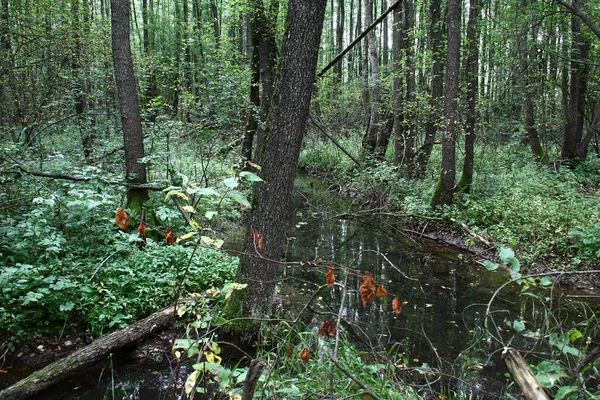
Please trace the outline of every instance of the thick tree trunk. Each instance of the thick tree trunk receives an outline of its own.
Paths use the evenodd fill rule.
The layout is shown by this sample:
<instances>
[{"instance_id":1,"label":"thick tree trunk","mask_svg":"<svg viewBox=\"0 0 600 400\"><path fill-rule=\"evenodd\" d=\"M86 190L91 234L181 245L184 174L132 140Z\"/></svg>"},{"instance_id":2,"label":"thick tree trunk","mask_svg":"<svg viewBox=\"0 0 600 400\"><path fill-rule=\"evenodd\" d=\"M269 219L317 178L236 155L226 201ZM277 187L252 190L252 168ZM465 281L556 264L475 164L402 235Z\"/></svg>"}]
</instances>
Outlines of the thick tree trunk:
<instances>
[{"instance_id":1,"label":"thick tree trunk","mask_svg":"<svg viewBox=\"0 0 600 400\"><path fill-rule=\"evenodd\" d=\"M460 60L460 16L461 4L460 0L448 0L448 26L447 71L446 80L446 91L444 99L444 135L442 139L442 163L441 174L431 202L432 207L452 204L453 199L456 169L456 157L455 153L456 131L456 127L458 116L458 107L457 103L458 87L458 75Z\"/></svg>"},{"instance_id":2,"label":"thick tree trunk","mask_svg":"<svg viewBox=\"0 0 600 400\"><path fill-rule=\"evenodd\" d=\"M252 161L252 150L254 139L258 129L259 112L260 108L260 58L259 54L260 50L260 44L259 35L255 26L253 26L254 22L250 22L249 36L251 57L250 63L251 69L250 96L250 102L253 108L249 110L248 120L242 144L242 157L243 161ZM255 17L251 17L251 21L255 21Z\"/></svg>"},{"instance_id":3,"label":"thick tree trunk","mask_svg":"<svg viewBox=\"0 0 600 400\"><path fill-rule=\"evenodd\" d=\"M585 36L581 32L581 22L579 17L573 15L571 24L572 34L572 44L570 85L569 102L567 116L567 120L564 128L561 158L566 161L583 160L588 155L583 153L582 143L583 135L584 112L586 105L587 82L589 73L589 64L587 63L590 47ZM577 8L583 8L585 4L585 0L575 0L573 5Z\"/></svg>"},{"instance_id":4,"label":"thick tree trunk","mask_svg":"<svg viewBox=\"0 0 600 400\"><path fill-rule=\"evenodd\" d=\"M442 117L443 81L443 31L441 21L441 0L432 0L430 4L430 12L431 24L430 28L431 48L433 59L433 63L431 73L432 78L431 83L431 102L426 124L424 141L416 156L416 175L422 177L426 170L433 147L439 123Z\"/></svg>"},{"instance_id":5,"label":"thick tree trunk","mask_svg":"<svg viewBox=\"0 0 600 400\"><path fill-rule=\"evenodd\" d=\"M130 30L129 26L130 4L128 0L111 0L112 43L115 80L119 98L125 154L126 181L137 184L143 184L147 183L146 166L138 160L145 156L139 104L130 45ZM129 190L127 196L127 207L140 211L144 202L149 198L146 190Z\"/></svg>"},{"instance_id":6,"label":"thick tree trunk","mask_svg":"<svg viewBox=\"0 0 600 400\"><path fill-rule=\"evenodd\" d=\"M54 385L82 369L92 366L116 350L136 342L149 334L163 329L174 322L177 317L176 307L171 305L153 314L141 321L128 327L112 333L102 338L62 359L56 361L6 389L0 392L0 398L4 400L14 400L25 399ZM181 300L178 305L184 305L186 300Z\"/></svg>"},{"instance_id":7,"label":"thick tree trunk","mask_svg":"<svg viewBox=\"0 0 600 400\"><path fill-rule=\"evenodd\" d=\"M467 29L467 61L465 66L467 83L467 104L466 121L465 154L462 176L457 186L458 190L468 194L470 190L473 178L474 166L474 145L477 127L478 113L477 114L478 94L479 31L479 21L481 13L481 4L480 0L471 0L470 4L469 17Z\"/></svg>"},{"instance_id":8,"label":"thick tree trunk","mask_svg":"<svg viewBox=\"0 0 600 400\"><path fill-rule=\"evenodd\" d=\"M286 24L288 28L283 44L281 70L265 135L264 144L260 150L259 158L262 167L261 176L265 181L256 184L253 195L253 211L249 218L244 247L235 281L248 284L245 289L234 291L225 309L230 317L241 316L262 317L270 314L278 267L277 261L282 260L286 240L285 226L288 219L292 191L302 139L305 133L315 75L326 0L290 0ZM240 331L249 326L237 326Z\"/></svg>"}]
</instances>

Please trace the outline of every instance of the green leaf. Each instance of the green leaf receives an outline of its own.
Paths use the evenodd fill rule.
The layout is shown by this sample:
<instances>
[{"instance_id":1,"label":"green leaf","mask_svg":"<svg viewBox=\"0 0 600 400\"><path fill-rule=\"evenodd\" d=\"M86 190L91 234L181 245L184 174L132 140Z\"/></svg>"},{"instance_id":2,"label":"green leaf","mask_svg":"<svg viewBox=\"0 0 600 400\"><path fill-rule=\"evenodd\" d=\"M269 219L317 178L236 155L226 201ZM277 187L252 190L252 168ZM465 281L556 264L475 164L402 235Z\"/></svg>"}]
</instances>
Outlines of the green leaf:
<instances>
[{"instance_id":1,"label":"green leaf","mask_svg":"<svg viewBox=\"0 0 600 400\"><path fill-rule=\"evenodd\" d=\"M265 181L257 175L251 172L247 171L244 171L240 173L239 176L250 182L254 182Z\"/></svg>"},{"instance_id":2,"label":"green leaf","mask_svg":"<svg viewBox=\"0 0 600 400\"><path fill-rule=\"evenodd\" d=\"M511 261L515 256L515 254L513 250L509 248L505 248L500 251L499 256L500 259L503 264L509 264Z\"/></svg>"},{"instance_id":3,"label":"green leaf","mask_svg":"<svg viewBox=\"0 0 600 400\"><path fill-rule=\"evenodd\" d=\"M246 198L246 197L239 193L232 193L231 196L233 199L242 205L247 207L250 208L251 206L251 205L247 199Z\"/></svg>"},{"instance_id":4,"label":"green leaf","mask_svg":"<svg viewBox=\"0 0 600 400\"><path fill-rule=\"evenodd\" d=\"M554 398L556 400L561 400L567 398L577 398L578 390L578 388L574 386L564 386L560 388L559 388ZM576 394L575 395L574 397L568 396L572 394Z\"/></svg>"},{"instance_id":5,"label":"green leaf","mask_svg":"<svg viewBox=\"0 0 600 400\"><path fill-rule=\"evenodd\" d=\"M70 311L74 308L75 304L72 302L67 302L69 303L61 304L59 307L60 311Z\"/></svg>"},{"instance_id":6,"label":"green leaf","mask_svg":"<svg viewBox=\"0 0 600 400\"><path fill-rule=\"evenodd\" d=\"M540 281L540 285L543 286L549 286L553 284L553 280L549 277L543 277Z\"/></svg>"},{"instance_id":7,"label":"green leaf","mask_svg":"<svg viewBox=\"0 0 600 400\"><path fill-rule=\"evenodd\" d=\"M496 270L499 266L499 265L488 260L483 261L483 265L488 271L492 271Z\"/></svg>"},{"instance_id":8,"label":"green leaf","mask_svg":"<svg viewBox=\"0 0 600 400\"><path fill-rule=\"evenodd\" d=\"M521 332L525 330L525 323L519 320L514 320L513 323L513 327L517 332Z\"/></svg>"},{"instance_id":9,"label":"green leaf","mask_svg":"<svg viewBox=\"0 0 600 400\"><path fill-rule=\"evenodd\" d=\"M206 218L210 220L216 215L218 215L218 212L216 211L206 211L205 216Z\"/></svg>"},{"instance_id":10,"label":"green leaf","mask_svg":"<svg viewBox=\"0 0 600 400\"><path fill-rule=\"evenodd\" d=\"M195 194L209 196L219 196L219 193L214 189L210 187L205 187L207 188L187 188L186 191L190 194Z\"/></svg>"},{"instance_id":11,"label":"green leaf","mask_svg":"<svg viewBox=\"0 0 600 400\"><path fill-rule=\"evenodd\" d=\"M237 178L232 177L224 180L223 181L224 184L231 189L232 189L236 188L239 184L237 180Z\"/></svg>"},{"instance_id":12,"label":"green leaf","mask_svg":"<svg viewBox=\"0 0 600 400\"><path fill-rule=\"evenodd\" d=\"M583 334L578 330L574 328L568 332L569 341L574 342L579 339L583 337Z\"/></svg>"}]
</instances>

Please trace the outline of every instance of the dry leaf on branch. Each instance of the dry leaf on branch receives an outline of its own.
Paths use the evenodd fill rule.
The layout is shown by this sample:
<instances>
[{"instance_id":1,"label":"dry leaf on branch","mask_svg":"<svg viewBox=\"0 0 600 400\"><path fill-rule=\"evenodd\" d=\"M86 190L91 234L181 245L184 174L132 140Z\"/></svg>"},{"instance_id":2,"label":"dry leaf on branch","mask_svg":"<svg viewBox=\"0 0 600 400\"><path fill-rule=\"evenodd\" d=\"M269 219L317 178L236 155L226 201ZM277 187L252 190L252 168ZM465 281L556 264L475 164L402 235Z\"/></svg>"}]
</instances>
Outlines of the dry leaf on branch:
<instances>
[{"instance_id":1,"label":"dry leaf on branch","mask_svg":"<svg viewBox=\"0 0 600 400\"><path fill-rule=\"evenodd\" d=\"M126 231L129 223L129 219L127 214L125 210L122 208L116 212L115 216L115 220L117 225L122 231Z\"/></svg>"},{"instance_id":2,"label":"dry leaf on branch","mask_svg":"<svg viewBox=\"0 0 600 400\"><path fill-rule=\"evenodd\" d=\"M310 355L307 349L305 347L299 355L299 358L305 362L308 363L310 360Z\"/></svg>"},{"instance_id":3,"label":"dry leaf on branch","mask_svg":"<svg viewBox=\"0 0 600 400\"><path fill-rule=\"evenodd\" d=\"M331 321L329 320L325 320L320 328L318 332L318 335L324 337L334 337L336 334L336 328L335 324Z\"/></svg>"},{"instance_id":4,"label":"dry leaf on branch","mask_svg":"<svg viewBox=\"0 0 600 400\"><path fill-rule=\"evenodd\" d=\"M392 303L392 307L393 311L396 315L399 315L402 311L402 305L398 296L397 296L393 299Z\"/></svg>"},{"instance_id":5,"label":"dry leaf on branch","mask_svg":"<svg viewBox=\"0 0 600 400\"><path fill-rule=\"evenodd\" d=\"M382 284L379 284L377 288L375 296L379 298L383 298L387 297L388 293L386 289L384 288Z\"/></svg>"},{"instance_id":6,"label":"dry leaf on branch","mask_svg":"<svg viewBox=\"0 0 600 400\"><path fill-rule=\"evenodd\" d=\"M335 280L332 263L330 263L329 266L328 272L326 273L327 285L328 288L332 288L334 286Z\"/></svg>"},{"instance_id":7,"label":"dry leaf on branch","mask_svg":"<svg viewBox=\"0 0 600 400\"><path fill-rule=\"evenodd\" d=\"M139 236L145 237L146 233L146 223L141 221L137 229L138 231Z\"/></svg>"},{"instance_id":8,"label":"dry leaf on branch","mask_svg":"<svg viewBox=\"0 0 600 400\"><path fill-rule=\"evenodd\" d=\"M175 235L173 231L174 230L168 229L165 233L165 240L168 245L174 245L175 243Z\"/></svg>"},{"instance_id":9,"label":"dry leaf on branch","mask_svg":"<svg viewBox=\"0 0 600 400\"><path fill-rule=\"evenodd\" d=\"M261 253L263 252L264 241L263 236L262 234L258 233L258 231L254 229L252 229L250 236L250 237L253 242L256 249Z\"/></svg>"},{"instance_id":10,"label":"dry leaf on branch","mask_svg":"<svg viewBox=\"0 0 600 400\"><path fill-rule=\"evenodd\" d=\"M365 276L361 278L360 283L359 292L364 308L367 308L373 299L375 292L375 283L371 272L368 272Z\"/></svg>"}]
</instances>

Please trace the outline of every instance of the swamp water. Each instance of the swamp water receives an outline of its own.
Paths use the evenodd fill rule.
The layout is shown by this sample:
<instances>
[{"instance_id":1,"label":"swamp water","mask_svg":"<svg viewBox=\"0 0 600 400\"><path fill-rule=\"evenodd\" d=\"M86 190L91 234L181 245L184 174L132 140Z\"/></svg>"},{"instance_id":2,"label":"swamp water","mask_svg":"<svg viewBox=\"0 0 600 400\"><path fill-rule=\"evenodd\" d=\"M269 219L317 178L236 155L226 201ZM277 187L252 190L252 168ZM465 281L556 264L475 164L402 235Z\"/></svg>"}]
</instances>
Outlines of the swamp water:
<instances>
[{"instance_id":1,"label":"swamp water","mask_svg":"<svg viewBox=\"0 0 600 400\"><path fill-rule=\"evenodd\" d=\"M302 262L303 266L291 265L282 272L286 278L277 295L282 311L294 317L317 287L324 284L327 265L331 260L336 267L336 281L346 283L347 293L344 307L339 311L342 288L321 289L310 309L316 311L302 317L315 330L327 319L335 321L338 311L350 338L365 354L365 362L376 363L375 352L379 355L387 351L401 371L416 371L419 367L430 366L452 376L451 388L463 398L501 398L509 382L500 356L501 346L483 329L486 306L494 291L510 278L506 270L488 271L473 260L471 255L430 241L414 239L404 234L392 219L376 217L364 211L360 218L360 201L332 195L322 181L301 178L297 182L294 215L294 227L288 240L287 261ZM36 399L109 399L157 399L171 399L173 392L173 369L168 365L116 363L114 369L106 362L100 367L33 398ZM537 309L522 304L517 291L521 288L513 287L503 290L494 303L495 321L503 332L510 332L512 321L521 317L531 321L537 319ZM386 299L375 298L368 308L363 307L358 290L360 276L371 271L376 282L383 284L389 294ZM392 312L391 301L397 295L404 304L400 316ZM515 347L528 351L534 341L523 339L512 343ZM435 380L436 376L422 374L421 384ZM190 371L182 370L179 374L179 382L184 381Z\"/></svg>"}]
</instances>

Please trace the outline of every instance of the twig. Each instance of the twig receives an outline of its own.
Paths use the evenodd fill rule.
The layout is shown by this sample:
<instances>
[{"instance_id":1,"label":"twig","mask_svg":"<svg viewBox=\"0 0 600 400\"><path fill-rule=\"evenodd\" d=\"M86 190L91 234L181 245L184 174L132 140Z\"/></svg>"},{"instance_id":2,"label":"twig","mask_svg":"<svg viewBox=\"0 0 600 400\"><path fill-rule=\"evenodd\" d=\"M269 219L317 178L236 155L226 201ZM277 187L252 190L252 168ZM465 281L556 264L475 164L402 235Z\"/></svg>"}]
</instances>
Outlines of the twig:
<instances>
[{"instance_id":1,"label":"twig","mask_svg":"<svg viewBox=\"0 0 600 400\"><path fill-rule=\"evenodd\" d=\"M336 366L338 368L349 378L357 384L370 396L374 399L377 400L381 400L381 398L379 397L371 391L369 387L356 377L349 371L345 368L339 364L339 362L332 357L330 357L330 359Z\"/></svg>"},{"instance_id":2,"label":"twig","mask_svg":"<svg viewBox=\"0 0 600 400\"><path fill-rule=\"evenodd\" d=\"M116 251L115 251L103 259L102 261L94 271L92 275L88 280L88 283L92 281L96 274L103 265L113 256L118 252Z\"/></svg>"}]
</instances>

